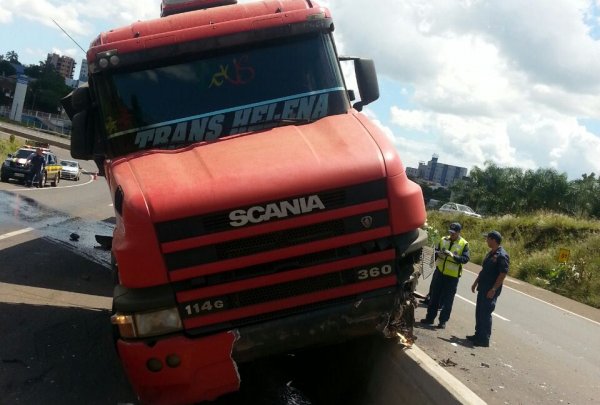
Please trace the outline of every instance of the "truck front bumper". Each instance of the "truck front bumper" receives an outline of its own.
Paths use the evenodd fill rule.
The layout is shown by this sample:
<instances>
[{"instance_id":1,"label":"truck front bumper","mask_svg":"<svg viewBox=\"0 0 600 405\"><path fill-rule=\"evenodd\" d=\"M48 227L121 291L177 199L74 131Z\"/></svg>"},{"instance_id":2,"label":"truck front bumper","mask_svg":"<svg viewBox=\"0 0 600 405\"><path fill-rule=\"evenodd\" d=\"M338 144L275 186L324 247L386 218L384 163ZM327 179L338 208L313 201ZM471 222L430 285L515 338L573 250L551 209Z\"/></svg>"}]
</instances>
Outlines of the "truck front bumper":
<instances>
[{"instance_id":1,"label":"truck front bumper","mask_svg":"<svg viewBox=\"0 0 600 405\"><path fill-rule=\"evenodd\" d=\"M384 329L399 301L403 299L401 289L389 288L369 293L349 300L310 311L285 317L203 337L194 337L179 335L167 337L151 342L127 341L119 340L117 345L125 370L134 389L143 403L162 404L184 404L215 399L224 394L238 390L241 380L237 370L237 363L313 346L339 343L356 337L375 334Z\"/></svg>"}]
</instances>

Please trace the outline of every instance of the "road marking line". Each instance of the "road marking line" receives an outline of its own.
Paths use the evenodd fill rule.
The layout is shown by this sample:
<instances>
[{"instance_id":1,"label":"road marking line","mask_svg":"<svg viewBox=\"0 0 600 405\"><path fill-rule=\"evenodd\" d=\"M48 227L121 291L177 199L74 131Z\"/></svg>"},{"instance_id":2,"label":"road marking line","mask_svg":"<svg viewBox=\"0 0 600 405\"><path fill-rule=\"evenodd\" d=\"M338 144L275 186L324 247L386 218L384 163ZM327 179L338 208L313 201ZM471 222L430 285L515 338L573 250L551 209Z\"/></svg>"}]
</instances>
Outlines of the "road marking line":
<instances>
[{"instance_id":1,"label":"road marking line","mask_svg":"<svg viewBox=\"0 0 600 405\"><path fill-rule=\"evenodd\" d=\"M65 291L7 283L0 282L0 303L36 305L45 305L57 307L70 307L83 308L91 310L111 310L112 297L101 296L97 295L77 293Z\"/></svg>"},{"instance_id":2,"label":"road marking line","mask_svg":"<svg viewBox=\"0 0 600 405\"><path fill-rule=\"evenodd\" d=\"M0 236L0 240L8 239L8 238L20 235L34 230L34 228L29 227L27 228L26 228L11 232L1 235Z\"/></svg>"},{"instance_id":3,"label":"road marking line","mask_svg":"<svg viewBox=\"0 0 600 405\"><path fill-rule=\"evenodd\" d=\"M567 313L575 316L595 324L600 326L600 322L591 319L586 317L553 304L536 297L530 295L526 293L510 287L504 286L506 288L516 292L533 299L555 308ZM471 273L476 275L479 274L472 271L467 270L463 268L463 270L469 271ZM548 291L543 289L542 289L544 291Z\"/></svg>"},{"instance_id":4,"label":"road marking line","mask_svg":"<svg viewBox=\"0 0 600 405\"><path fill-rule=\"evenodd\" d=\"M475 306L476 306L476 303L465 298L458 294L456 294L456 298L457 297ZM492 315L497 317L502 320L509 322L510 322L510 320L504 317L493 312Z\"/></svg>"},{"instance_id":5,"label":"road marking line","mask_svg":"<svg viewBox=\"0 0 600 405\"><path fill-rule=\"evenodd\" d=\"M505 280L512 283L519 285L520 285L524 284L520 282L512 279L506 278Z\"/></svg>"},{"instance_id":6,"label":"road marking line","mask_svg":"<svg viewBox=\"0 0 600 405\"><path fill-rule=\"evenodd\" d=\"M63 189L68 188L79 187L84 186L94 181L93 177L91 175L89 180L85 183L81 184L77 184L66 186L49 187L39 188L32 187L30 188L25 188L21 189L21 188L17 189L7 190L8 191L41 191L49 189Z\"/></svg>"}]
</instances>

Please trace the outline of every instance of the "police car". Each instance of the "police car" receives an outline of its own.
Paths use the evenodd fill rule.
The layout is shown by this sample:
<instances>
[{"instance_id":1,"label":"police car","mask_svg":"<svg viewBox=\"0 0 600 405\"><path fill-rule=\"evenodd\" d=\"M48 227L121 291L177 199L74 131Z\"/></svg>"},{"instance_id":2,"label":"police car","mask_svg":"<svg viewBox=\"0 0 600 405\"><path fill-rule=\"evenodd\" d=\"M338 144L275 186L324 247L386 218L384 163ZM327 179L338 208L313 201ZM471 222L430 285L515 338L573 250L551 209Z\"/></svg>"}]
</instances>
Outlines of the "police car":
<instances>
[{"instance_id":1,"label":"police car","mask_svg":"<svg viewBox=\"0 0 600 405\"><path fill-rule=\"evenodd\" d=\"M7 182L12 178L22 183L31 182L32 178L30 159L36 152L37 146L26 146L19 149L13 154L9 154L7 158L2 165L0 172L0 181ZM54 188L59 184L62 167L55 154L47 148L42 148L43 155L45 160L45 167L43 172L41 182L40 180L37 187L44 187L49 180Z\"/></svg>"}]
</instances>

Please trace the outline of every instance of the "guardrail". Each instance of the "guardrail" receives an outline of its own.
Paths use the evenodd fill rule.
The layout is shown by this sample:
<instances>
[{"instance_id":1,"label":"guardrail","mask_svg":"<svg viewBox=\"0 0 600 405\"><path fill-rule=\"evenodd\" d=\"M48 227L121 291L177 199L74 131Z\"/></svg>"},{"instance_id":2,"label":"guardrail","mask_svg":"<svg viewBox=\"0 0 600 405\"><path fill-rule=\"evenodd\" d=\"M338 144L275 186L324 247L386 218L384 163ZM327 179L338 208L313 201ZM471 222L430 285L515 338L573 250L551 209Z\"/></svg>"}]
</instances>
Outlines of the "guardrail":
<instances>
[{"instance_id":1,"label":"guardrail","mask_svg":"<svg viewBox=\"0 0 600 405\"><path fill-rule=\"evenodd\" d=\"M18 125L23 125L28 128L34 128L34 129L61 136L70 136L71 130L71 121L63 116L56 114L52 114L33 110L23 109L22 114L21 122L13 121ZM0 106L0 117L10 119L10 108L7 106Z\"/></svg>"},{"instance_id":2,"label":"guardrail","mask_svg":"<svg viewBox=\"0 0 600 405\"><path fill-rule=\"evenodd\" d=\"M13 124L2 122L0 122L0 131L20 137L38 142L48 143L49 145L63 148L70 149L70 137L62 136L59 134L48 133L30 129Z\"/></svg>"}]
</instances>

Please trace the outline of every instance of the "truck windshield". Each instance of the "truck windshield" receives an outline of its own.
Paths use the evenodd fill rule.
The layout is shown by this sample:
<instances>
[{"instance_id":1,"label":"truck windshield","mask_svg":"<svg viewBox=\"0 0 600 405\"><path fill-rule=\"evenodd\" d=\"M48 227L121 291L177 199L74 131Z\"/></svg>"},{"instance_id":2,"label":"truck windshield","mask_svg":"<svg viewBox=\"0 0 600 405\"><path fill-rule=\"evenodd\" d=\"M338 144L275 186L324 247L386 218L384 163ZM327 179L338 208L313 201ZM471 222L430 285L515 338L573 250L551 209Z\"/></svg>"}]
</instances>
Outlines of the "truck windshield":
<instances>
[{"instance_id":1,"label":"truck windshield","mask_svg":"<svg viewBox=\"0 0 600 405\"><path fill-rule=\"evenodd\" d=\"M217 51L198 59L170 65L98 76L97 81L103 123L111 155L120 155L141 149L156 148L171 148L202 141L212 141L224 136L270 128L286 124L308 123L326 116L345 113L349 106L330 35L314 34L306 36Z\"/></svg>"}]
</instances>

